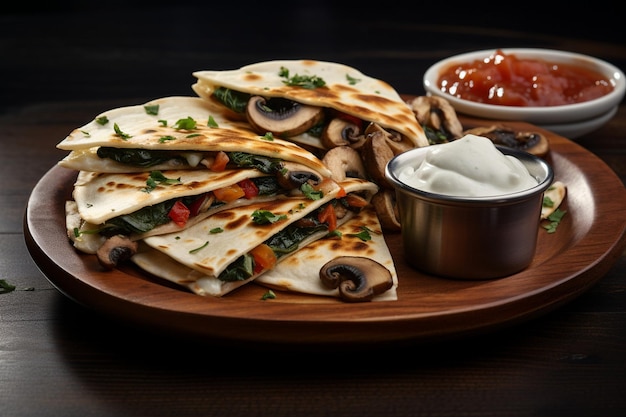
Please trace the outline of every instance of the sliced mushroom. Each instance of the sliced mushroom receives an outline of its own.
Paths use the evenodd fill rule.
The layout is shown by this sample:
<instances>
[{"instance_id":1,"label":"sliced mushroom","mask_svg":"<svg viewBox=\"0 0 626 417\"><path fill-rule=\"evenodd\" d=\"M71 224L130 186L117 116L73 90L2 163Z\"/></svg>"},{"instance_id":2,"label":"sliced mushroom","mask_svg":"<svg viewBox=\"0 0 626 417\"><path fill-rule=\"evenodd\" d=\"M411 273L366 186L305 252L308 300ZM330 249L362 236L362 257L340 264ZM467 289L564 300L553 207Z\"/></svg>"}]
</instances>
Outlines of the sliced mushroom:
<instances>
[{"instance_id":1,"label":"sliced mushroom","mask_svg":"<svg viewBox=\"0 0 626 417\"><path fill-rule=\"evenodd\" d=\"M386 132L379 130L375 130L367 136L366 141L361 149L361 157L367 173L373 182L384 188L393 188L385 176L385 169L388 162L394 157L394 153L390 147L386 137Z\"/></svg>"},{"instance_id":2,"label":"sliced mushroom","mask_svg":"<svg viewBox=\"0 0 626 417\"><path fill-rule=\"evenodd\" d=\"M534 132L520 131L507 127L496 125L478 127L466 130L464 134L473 134L489 138L496 144L525 151L540 157L546 156L549 151L549 141L544 135Z\"/></svg>"},{"instance_id":3,"label":"sliced mushroom","mask_svg":"<svg viewBox=\"0 0 626 417\"><path fill-rule=\"evenodd\" d=\"M413 148L415 146L399 133L394 131L389 131L383 128L379 125L375 123L370 123L365 130L365 142L367 142L367 137L373 134L381 135L385 140L389 148L393 153L395 155L406 151Z\"/></svg>"},{"instance_id":4,"label":"sliced mushroom","mask_svg":"<svg viewBox=\"0 0 626 417\"><path fill-rule=\"evenodd\" d=\"M348 177L366 179L366 170L360 155L358 151L348 146L337 146L327 151L322 160L322 161L332 173L332 177L335 181L340 182L344 180Z\"/></svg>"},{"instance_id":5,"label":"sliced mushroom","mask_svg":"<svg viewBox=\"0 0 626 417\"><path fill-rule=\"evenodd\" d=\"M137 252L138 245L136 241L132 241L126 236L120 235L116 235L107 239L104 243L98 250L96 254L100 264L107 269L113 269L121 262L128 260Z\"/></svg>"},{"instance_id":6,"label":"sliced mushroom","mask_svg":"<svg viewBox=\"0 0 626 417\"><path fill-rule=\"evenodd\" d=\"M301 134L307 131L322 121L324 116L323 108L315 106L306 105L282 98L274 98L266 99L260 96L254 96L249 99L246 109L246 114L248 121L259 134L270 132L278 136L289 137Z\"/></svg>"},{"instance_id":7,"label":"sliced mushroom","mask_svg":"<svg viewBox=\"0 0 626 417\"><path fill-rule=\"evenodd\" d=\"M278 170L276 174L280 186L288 190L299 189L301 185L307 182L317 184L321 179L318 173L302 164L291 162L283 162L283 169Z\"/></svg>"},{"instance_id":8,"label":"sliced mushroom","mask_svg":"<svg viewBox=\"0 0 626 417\"><path fill-rule=\"evenodd\" d=\"M373 196L371 202L377 214L383 230L387 232L398 232L401 230L401 226L394 190L386 189L382 189Z\"/></svg>"},{"instance_id":9,"label":"sliced mushroom","mask_svg":"<svg viewBox=\"0 0 626 417\"><path fill-rule=\"evenodd\" d=\"M350 121L338 117L331 120L329 124L325 128L322 133L321 140L323 145L328 149L334 148L334 147L354 144L359 143L363 136L361 127Z\"/></svg>"},{"instance_id":10,"label":"sliced mushroom","mask_svg":"<svg viewBox=\"0 0 626 417\"><path fill-rule=\"evenodd\" d=\"M393 284L393 280L391 272L381 264L370 258L354 256L341 256L331 260L321 267L319 274L320 278L323 284L330 288L338 288L340 297L344 300L350 302L360 302L369 301L375 296L383 293L392 288Z\"/></svg>"},{"instance_id":11,"label":"sliced mushroom","mask_svg":"<svg viewBox=\"0 0 626 417\"><path fill-rule=\"evenodd\" d=\"M463 134L463 128L461 123L457 116L456 112L452 105L444 98L436 96L418 96L409 102L418 122L424 127L431 144L451 141L460 138Z\"/></svg>"}]
</instances>

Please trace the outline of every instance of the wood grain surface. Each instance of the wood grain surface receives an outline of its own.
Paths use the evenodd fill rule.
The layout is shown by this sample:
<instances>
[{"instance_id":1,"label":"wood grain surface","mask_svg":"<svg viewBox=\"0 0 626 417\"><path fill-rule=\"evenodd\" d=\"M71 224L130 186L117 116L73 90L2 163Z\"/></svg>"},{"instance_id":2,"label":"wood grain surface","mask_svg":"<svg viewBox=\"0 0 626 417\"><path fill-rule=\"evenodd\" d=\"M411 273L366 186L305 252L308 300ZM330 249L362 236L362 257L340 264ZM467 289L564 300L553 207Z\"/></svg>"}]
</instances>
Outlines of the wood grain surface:
<instances>
[{"instance_id":1,"label":"wood grain surface","mask_svg":"<svg viewBox=\"0 0 626 417\"><path fill-rule=\"evenodd\" d=\"M398 301L358 304L346 303L328 298L307 296L277 291L276 300L261 300L267 289L258 285L249 284L221 298L197 296L182 288L175 288L131 265L119 270L107 271L100 267L95 256L76 253L67 240L64 222L64 205L71 195L77 172L59 167L51 168L31 194L25 220L26 242L35 261L53 284L72 299L111 315L165 331L186 332L202 337L244 341L324 345L424 340L465 335L511 324L545 313L576 297L591 286L612 267L626 245L626 220L620 215L626 204L622 183L606 164L574 142L528 124L508 122L502 125L525 131L535 131L546 135L550 143L550 153L546 158L554 170L556 178L568 186L567 200L561 208L568 212L556 233L550 234L539 227L536 255L530 266L519 273L500 279L469 281L445 279L424 274L410 267L405 260L400 233L389 233L386 237L399 276ZM490 125L492 121L466 119L471 126ZM183 320L172 320L170 316L185 316Z\"/></svg>"}]
</instances>

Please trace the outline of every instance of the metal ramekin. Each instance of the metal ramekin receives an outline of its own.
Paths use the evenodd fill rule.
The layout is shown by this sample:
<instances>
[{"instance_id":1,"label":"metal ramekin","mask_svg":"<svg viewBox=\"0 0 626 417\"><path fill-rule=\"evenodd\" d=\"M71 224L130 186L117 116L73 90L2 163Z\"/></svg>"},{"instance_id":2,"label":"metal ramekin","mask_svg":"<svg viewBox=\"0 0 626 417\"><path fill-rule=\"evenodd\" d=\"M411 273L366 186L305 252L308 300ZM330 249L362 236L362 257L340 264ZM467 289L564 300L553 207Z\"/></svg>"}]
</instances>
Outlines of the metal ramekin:
<instances>
[{"instance_id":1,"label":"metal ramekin","mask_svg":"<svg viewBox=\"0 0 626 417\"><path fill-rule=\"evenodd\" d=\"M544 191L551 185L554 176L552 168L542 159L523 151L497 146L501 153L517 157L537 180L538 185L525 191L490 197L458 197L424 192L399 181L399 173L408 166L418 167L428 151L429 147L416 148L395 156L386 166L386 177L395 189L400 218L402 239L406 261L414 268L433 275L462 279L490 279L514 274L524 269L531 263L535 253Z\"/></svg>"}]
</instances>

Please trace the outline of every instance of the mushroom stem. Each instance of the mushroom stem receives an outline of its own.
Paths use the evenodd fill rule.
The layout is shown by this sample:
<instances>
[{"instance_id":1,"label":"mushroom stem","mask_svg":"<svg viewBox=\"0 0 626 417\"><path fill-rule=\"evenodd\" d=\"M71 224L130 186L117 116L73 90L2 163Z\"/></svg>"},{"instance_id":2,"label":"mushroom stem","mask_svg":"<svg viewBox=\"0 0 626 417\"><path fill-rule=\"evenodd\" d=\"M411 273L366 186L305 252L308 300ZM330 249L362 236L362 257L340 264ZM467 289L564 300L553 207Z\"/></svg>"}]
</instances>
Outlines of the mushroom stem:
<instances>
[{"instance_id":1,"label":"mushroom stem","mask_svg":"<svg viewBox=\"0 0 626 417\"><path fill-rule=\"evenodd\" d=\"M136 241L132 241L127 236L119 235L115 235L106 240L104 244L97 250L97 258L102 266L108 269L113 269L121 262L128 260L137 252L138 245Z\"/></svg>"}]
</instances>

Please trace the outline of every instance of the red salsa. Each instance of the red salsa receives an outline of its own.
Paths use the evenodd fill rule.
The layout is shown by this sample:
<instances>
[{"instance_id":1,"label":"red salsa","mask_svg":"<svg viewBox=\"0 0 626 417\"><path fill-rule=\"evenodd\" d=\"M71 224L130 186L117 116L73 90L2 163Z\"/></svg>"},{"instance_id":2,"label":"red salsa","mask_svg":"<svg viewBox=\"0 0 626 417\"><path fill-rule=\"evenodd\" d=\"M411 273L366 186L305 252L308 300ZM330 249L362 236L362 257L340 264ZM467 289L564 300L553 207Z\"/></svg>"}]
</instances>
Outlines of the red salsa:
<instances>
[{"instance_id":1,"label":"red salsa","mask_svg":"<svg viewBox=\"0 0 626 417\"><path fill-rule=\"evenodd\" d=\"M607 94L614 89L608 78L597 72L570 64L550 62L538 59L519 58L513 54L505 54L500 50L483 60L477 60L462 64L454 64L443 70L438 79L438 87L443 91L456 97L480 103L510 106L552 106L577 103L591 100Z\"/></svg>"}]
</instances>

